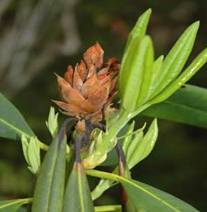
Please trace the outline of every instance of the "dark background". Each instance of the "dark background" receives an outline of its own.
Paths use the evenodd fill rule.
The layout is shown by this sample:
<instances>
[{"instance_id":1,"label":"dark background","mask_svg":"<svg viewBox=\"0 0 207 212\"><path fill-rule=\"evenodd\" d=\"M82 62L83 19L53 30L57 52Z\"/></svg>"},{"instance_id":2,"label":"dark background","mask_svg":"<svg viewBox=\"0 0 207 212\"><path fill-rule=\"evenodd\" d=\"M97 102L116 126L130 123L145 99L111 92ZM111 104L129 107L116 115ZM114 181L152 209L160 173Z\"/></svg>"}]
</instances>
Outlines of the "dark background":
<instances>
[{"instance_id":1,"label":"dark background","mask_svg":"<svg viewBox=\"0 0 207 212\"><path fill-rule=\"evenodd\" d=\"M9 62L4 62L4 57L0 57L0 89L20 110L28 122L40 138L48 143L49 135L46 129L45 123L51 103L50 99L58 98L57 86L54 72L62 75L68 64L74 65L79 61L84 50L97 41L104 47L106 58L113 56L121 59L128 33L135 23L139 15L150 7L153 11L148 31L153 39L156 52L156 56L167 52L180 34L189 24L197 20L201 20L201 25L193 52L192 57L196 55L199 51L207 46L207 4L205 0L197 0L191 1L179 0L138 0L106 0L102 1L92 0L69 1L70 5L63 0L51 7L45 6L47 11L43 12L45 16L40 23L36 25L36 30L23 31L29 25L28 21L34 14L36 6L42 2L47 2L46 0L26 1L17 1L9 1L2 13L1 11L3 7L0 2L0 55L9 56ZM135 178L168 192L182 199L203 211L207 211L207 134L207 130L163 120L159 120L159 138L152 154L134 169L133 174ZM0 148L0 196L5 198L16 197L25 197L32 192L34 179L27 169L22 154L20 142L1 139ZM205 87L207 83L206 67L191 80L191 83ZM11 42L6 40L14 28L18 32L12 37L16 44L11 51L7 51L2 47ZM28 56L23 64L18 63L12 67L12 63L17 57L21 58L26 48L28 48ZM28 47L24 42L26 32L32 37L35 33L35 41ZM17 12L21 14L27 13L17 22ZM46 59L44 64L40 66L42 60ZM63 24L67 29L60 28ZM28 79L23 79L28 73ZM24 8L27 3L28 11ZM51 15L50 11L57 11ZM8 77L11 72L13 77ZM22 65L20 72L18 69Z\"/></svg>"}]
</instances>

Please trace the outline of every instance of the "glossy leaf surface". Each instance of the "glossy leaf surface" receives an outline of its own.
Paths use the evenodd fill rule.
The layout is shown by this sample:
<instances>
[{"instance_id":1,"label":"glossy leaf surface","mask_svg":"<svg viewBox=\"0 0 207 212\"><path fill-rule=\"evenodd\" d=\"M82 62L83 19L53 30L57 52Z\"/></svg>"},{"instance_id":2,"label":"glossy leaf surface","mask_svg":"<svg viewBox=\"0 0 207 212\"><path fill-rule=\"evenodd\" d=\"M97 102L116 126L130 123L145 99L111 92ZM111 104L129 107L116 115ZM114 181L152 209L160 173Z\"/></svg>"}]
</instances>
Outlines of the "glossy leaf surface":
<instances>
[{"instance_id":1,"label":"glossy leaf surface","mask_svg":"<svg viewBox=\"0 0 207 212\"><path fill-rule=\"evenodd\" d=\"M129 199L134 205L138 212L139 211L149 211L170 212L185 212L183 211L190 212L198 212L198 210L194 208L190 205L175 197L167 193L148 185L134 180L125 179L127 180L121 180L122 184L127 192Z\"/></svg>"}]
</instances>

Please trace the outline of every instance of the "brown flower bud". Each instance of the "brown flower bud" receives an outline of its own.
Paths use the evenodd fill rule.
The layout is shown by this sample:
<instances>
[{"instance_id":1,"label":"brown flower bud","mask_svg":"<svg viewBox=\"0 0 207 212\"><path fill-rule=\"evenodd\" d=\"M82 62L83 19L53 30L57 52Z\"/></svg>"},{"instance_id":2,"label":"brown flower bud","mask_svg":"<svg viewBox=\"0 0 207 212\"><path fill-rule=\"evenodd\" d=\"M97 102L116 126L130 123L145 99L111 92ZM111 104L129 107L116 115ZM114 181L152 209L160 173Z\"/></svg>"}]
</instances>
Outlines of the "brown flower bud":
<instances>
[{"instance_id":1,"label":"brown flower bud","mask_svg":"<svg viewBox=\"0 0 207 212\"><path fill-rule=\"evenodd\" d=\"M115 89L119 67L118 61L114 58L109 59L104 65L103 60L103 56L104 52L99 43L92 46L84 53L83 58L80 63L76 65L74 70L72 66L68 66L67 70L64 76L64 78L57 75L57 79L62 101L54 101L63 111L66 115L78 117L76 118L80 119L88 119L92 121L90 122L96 123L102 120L104 111L111 103L113 97L115 93Z\"/></svg>"}]
</instances>

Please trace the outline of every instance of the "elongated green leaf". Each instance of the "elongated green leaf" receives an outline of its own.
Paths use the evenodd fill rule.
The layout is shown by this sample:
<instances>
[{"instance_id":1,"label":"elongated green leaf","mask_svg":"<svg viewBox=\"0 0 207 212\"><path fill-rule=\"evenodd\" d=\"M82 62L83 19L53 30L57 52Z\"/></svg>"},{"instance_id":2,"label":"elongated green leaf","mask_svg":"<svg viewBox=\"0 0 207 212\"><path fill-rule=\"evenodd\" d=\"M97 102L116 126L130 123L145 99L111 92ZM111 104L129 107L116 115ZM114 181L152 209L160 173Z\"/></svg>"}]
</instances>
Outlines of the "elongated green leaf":
<instances>
[{"instance_id":1,"label":"elongated green leaf","mask_svg":"<svg viewBox=\"0 0 207 212\"><path fill-rule=\"evenodd\" d=\"M128 73L131 68L131 63L136 57L136 53L138 48L140 44L140 42L143 38L146 32L146 30L149 20L151 12L151 9L148 10L140 16L136 24L133 29L130 33L128 39L126 47L122 61L120 73L119 78L119 92L122 97L125 89L125 83L129 76L129 73Z\"/></svg>"},{"instance_id":2,"label":"elongated green leaf","mask_svg":"<svg viewBox=\"0 0 207 212\"><path fill-rule=\"evenodd\" d=\"M53 138L55 137L58 131L58 115L60 114L56 113L55 114L55 110L54 107L50 107L50 109L48 119L46 122L46 125L49 131Z\"/></svg>"},{"instance_id":3,"label":"elongated green leaf","mask_svg":"<svg viewBox=\"0 0 207 212\"><path fill-rule=\"evenodd\" d=\"M198 71L202 68L201 67L205 65L207 61L207 48L203 50L192 62L183 72L176 80L169 84L169 86L162 92L155 97L152 101L152 103L158 103L165 100L166 99L170 96L183 85Z\"/></svg>"},{"instance_id":4,"label":"elongated green leaf","mask_svg":"<svg viewBox=\"0 0 207 212\"><path fill-rule=\"evenodd\" d=\"M67 212L71 211L76 212L94 212L93 202L92 201L89 187L86 175L84 170L81 164L76 162L75 163L73 169L69 177L68 182L66 187L66 191L64 201L63 212Z\"/></svg>"},{"instance_id":5,"label":"elongated green leaf","mask_svg":"<svg viewBox=\"0 0 207 212\"><path fill-rule=\"evenodd\" d=\"M30 137L29 139L25 136L23 135L21 139L22 143L22 147L24 156L27 163L29 165L28 168L32 173L36 174L38 173L41 162L40 157L40 148L38 140L36 137Z\"/></svg>"},{"instance_id":6,"label":"elongated green leaf","mask_svg":"<svg viewBox=\"0 0 207 212\"><path fill-rule=\"evenodd\" d=\"M140 42L140 41L144 36L145 35L148 24L152 10L150 9L149 9L145 11L138 19L135 25L131 31L128 37L126 48L128 49L129 47L132 43L135 38L136 40L136 42Z\"/></svg>"},{"instance_id":7,"label":"elongated green leaf","mask_svg":"<svg viewBox=\"0 0 207 212\"><path fill-rule=\"evenodd\" d=\"M150 87L149 85L148 91L145 97L145 101L143 102L145 102L151 98L158 84L160 75L162 74L162 68L164 57L162 54L161 56L156 59L153 64L152 71L152 77L150 83Z\"/></svg>"},{"instance_id":8,"label":"elongated green leaf","mask_svg":"<svg viewBox=\"0 0 207 212\"><path fill-rule=\"evenodd\" d=\"M1 200L0 203L0 212L15 212L23 205L31 203L32 199L33 198L24 198L26 199L22 199L8 200Z\"/></svg>"},{"instance_id":9,"label":"elongated green leaf","mask_svg":"<svg viewBox=\"0 0 207 212\"><path fill-rule=\"evenodd\" d=\"M144 110L143 115L144 115L152 117L156 117L182 123L193 125L195 126L207 128L207 89L202 88L200 87L189 85L184 85L186 86L180 89L174 94L169 98L162 103L156 104L152 106L145 111Z\"/></svg>"},{"instance_id":10,"label":"elongated green leaf","mask_svg":"<svg viewBox=\"0 0 207 212\"><path fill-rule=\"evenodd\" d=\"M129 201L131 201L134 205L138 211L149 211L170 212L197 212L199 211L188 204L177 198L167 193L148 185L134 180L129 179L113 174L101 171L93 170L87 170L87 174L91 176L113 180L120 182L122 184L128 195Z\"/></svg>"},{"instance_id":11,"label":"elongated green leaf","mask_svg":"<svg viewBox=\"0 0 207 212\"><path fill-rule=\"evenodd\" d=\"M100 197L105 191L117 183L114 182L106 179L101 179L94 189L91 193L92 195L92 199L94 200ZM133 133L132 135L134 128L135 122L132 122L128 127L124 133L124 134L122 135L126 137L122 140L124 141L119 141L122 143L122 147L125 154L126 155L127 163L128 165L129 151L127 155L127 151L130 145L133 145L132 142L135 143L132 141ZM118 153L114 150L109 153L107 159L109 156L112 157L111 166L114 166L118 164L117 154ZM118 174L119 169L116 167L113 172L113 173ZM141 131L139 135L143 134ZM111 152L112 155L110 155ZM128 155L128 159L127 157ZM103 164L105 164L104 162Z\"/></svg>"},{"instance_id":12,"label":"elongated green leaf","mask_svg":"<svg viewBox=\"0 0 207 212\"><path fill-rule=\"evenodd\" d=\"M33 203L32 208L32 212L61 212L62 208L63 198L64 193L65 175L66 155L65 157L66 151L66 136L62 130L56 137L51 144L42 164L35 188Z\"/></svg>"},{"instance_id":13,"label":"elongated green leaf","mask_svg":"<svg viewBox=\"0 0 207 212\"><path fill-rule=\"evenodd\" d=\"M167 193L148 185L134 180L125 179L127 180L122 179L121 182L127 192L129 199L134 205L138 211L149 211L170 212L197 212L199 211L188 204L177 198Z\"/></svg>"},{"instance_id":14,"label":"elongated green leaf","mask_svg":"<svg viewBox=\"0 0 207 212\"><path fill-rule=\"evenodd\" d=\"M188 27L175 44L166 57L163 64L162 69L162 73L159 77L158 82L158 86L155 91L154 94L155 95L161 91L164 88L173 80L178 76L185 64L192 50L195 40L196 35L199 27L199 22L195 22L190 26Z\"/></svg>"},{"instance_id":15,"label":"elongated green leaf","mask_svg":"<svg viewBox=\"0 0 207 212\"><path fill-rule=\"evenodd\" d=\"M157 121L156 118L152 123L143 139L142 138L142 133L138 133L135 137L134 140L131 141L131 145L127 148L126 153L127 162L129 169L133 168L134 166L148 156L151 152L154 147L156 141L158 136L158 132Z\"/></svg>"},{"instance_id":16,"label":"elongated green leaf","mask_svg":"<svg viewBox=\"0 0 207 212\"><path fill-rule=\"evenodd\" d=\"M21 138L21 135L24 134L28 136L34 136L34 134L33 132L26 122L23 117L14 105L10 102L0 93L0 137L8 138L13 139Z\"/></svg>"},{"instance_id":17,"label":"elongated green leaf","mask_svg":"<svg viewBox=\"0 0 207 212\"><path fill-rule=\"evenodd\" d=\"M143 104L146 99L146 97L148 94L150 85L152 82L153 76L155 73L155 72L153 73L154 54L154 50L152 41L150 37L149 38L149 43L145 58L144 65L143 75L141 80L141 84L140 91L139 95L137 99L136 106L137 107L142 104Z\"/></svg>"},{"instance_id":18,"label":"elongated green leaf","mask_svg":"<svg viewBox=\"0 0 207 212\"><path fill-rule=\"evenodd\" d=\"M128 127L127 130L124 135L123 141L120 142L122 142L122 146L123 150L125 153L125 155L132 141L134 128L135 124L134 120Z\"/></svg>"},{"instance_id":19,"label":"elongated green leaf","mask_svg":"<svg viewBox=\"0 0 207 212\"><path fill-rule=\"evenodd\" d=\"M146 57L148 53L148 51L151 45L151 39L147 36L145 36L141 41L139 46L137 48L133 53L134 56L132 60L129 59L130 66L126 68L127 67L122 66L123 69L126 69L128 75L127 76L123 85L120 86L123 87L122 97L121 95L122 103L122 107L129 111L133 111L135 110L142 83L142 79L144 75L145 66L146 62Z\"/></svg>"}]
</instances>

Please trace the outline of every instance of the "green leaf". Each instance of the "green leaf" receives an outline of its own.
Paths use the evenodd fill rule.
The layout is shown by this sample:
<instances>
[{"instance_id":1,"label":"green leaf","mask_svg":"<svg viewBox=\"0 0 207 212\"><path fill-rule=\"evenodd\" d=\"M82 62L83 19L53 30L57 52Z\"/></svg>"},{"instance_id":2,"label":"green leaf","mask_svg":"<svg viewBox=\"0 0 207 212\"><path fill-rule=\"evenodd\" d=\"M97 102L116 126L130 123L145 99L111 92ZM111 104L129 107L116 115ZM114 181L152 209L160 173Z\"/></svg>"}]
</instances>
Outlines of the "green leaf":
<instances>
[{"instance_id":1,"label":"green leaf","mask_svg":"<svg viewBox=\"0 0 207 212\"><path fill-rule=\"evenodd\" d=\"M131 31L128 37L126 48L126 53L128 49L129 51L130 45L132 45L134 40L136 40L136 42L140 42L140 41L144 36L145 35L148 24L152 10L150 9L149 9L145 11L138 19L135 25Z\"/></svg>"},{"instance_id":2,"label":"green leaf","mask_svg":"<svg viewBox=\"0 0 207 212\"><path fill-rule=\"evenodd\" d=\"M151 10L149 9L142 15L141 15L133 29L130 33L128 39L125 51L123 56L120 73L119 78L119 88L120 96L123 98L126 88L126 82L131 74L130 73L136 70L137 70L136 65L136 64L138 61L136 60L137 56L137 52L139 51L140 47L139 48L140 44L141 41L144 37L149 20L151 12ZM134 63L132 66L132 62Z\"/></svg>"},{"instance_id":3,"label":"green leaf","mask_svg":"<svg viewBox=\"0 0 207 212\"><path fill-rule=\"evenodd\" d=\"M135 122L134 121L128 126L127 130L123 136L124 136L123 140L121 140L122 147L125 154L126 154L127 151L132 142L133 135L134 131Z\"/></svg>"},{"instance_id":4,"label":"green leaf","mask_svg":"<svg viewBox=\"0 0 207 212\"><path fill-rule=\"evenodd\" d=\"M142 80L144 76L145 64L148 62L146 61L149 50L151 46L151 40L149 36L145 36L141 41L140 44L133 53L134 57L132 59L130 58L126 58L129 59L129 63L130 65L125 66L123 63L121 66L121 73L125 71L126 73L127 71L127 76L125 77L125 81L120 86L120 88L122 88L121 96L121 100L122 106L125 110L129 111L133 111L138 107L136 107L139 95L140 95L141 88L142 84Z\"/></svg>"},{"instance_id":5,"label":"green leaf","mask_svg":"<svg viewBox=\"0 0 207 212\"><path fill-rule=\"evenodd\" d=\"M188 204L177 198L167 193L148 185L134 180L124 179L121 180L121 182L127 192L129 200L132 202L138 211L149 211L170 212L185 212L183 211L190 212L197 212L199 211Z\"/></svg>"},{"instance_id":6,"label":"green leaf","mask_svg":"<svg viewBox=\"0 0 207 212\"><path fill-rule=\"evenodd\" d=\"M161 56L156 59L153 64L152 71L151 82L149 86L148 91L145 97L145 102L151 98L154 92L157 85L158 85L159 79L162 73L162 68L164 57L162 54Z\"/></svg>"},{"instance_id":7,"label":"green leaf","mask_svg":"<svg viewBox=\"0 0 207 212\"><path fill-rule=\"evenodd\" d=\"M60 212L62 208L64 191L65 181L65 177L66 155L66 136L62 128L60 132L54 139L51 144L48 151L45 156L44 160L41 167L35 188L33 203L32 208L32 212Z\"/></svg>"},{"instance_id":8,"label":"green leaf","mask_svg":"<svg viewBox=\"0 0 207 212\"><path fill-rule=\"evenodd\" d=\"M135 135L134 137L133 135L134 125L133 121L131 125L129 125L128 129L125 135L126 136L123 142L122 147L126 157L128 168L131 169L138 163L148 156L151 152L154 146L157 139L158 133L157 120L155 119L152 123L144 137L143 134L143 128L139 129ZM106 179L101 179L95 188L92 192L92 196L93 200L94 200L101 196L104 192L105 191L117 183L114 182ZM114 174L118 174L118 167L116 167L113 172Z\"/></svg>"},{"instance_id":9,"label":"green leaf","mask_svg":"<svg viewBox=\"0 0 207 212\"><path fill-rule=\"evenodd\" d=\"M6 138L13 139L21 138L22 134L24 134L29 137L30 136L34 136L34 134L33 132L26 122L23 117L14 105L10 102L0 93L0 137Z\"/></svg>"},{"instance_id":10,"label":"green leaf","mask_svg":"<svg viewBox=\"0 0 207 212\"><path fill-rule=\"evenodd\" d=\"M134 205L138 211L149 211L170 212L185 212L183 211L190 212L198 212L198 210L194 208L190 205L175 197L165 192L148 185L140 182L122 177L118 175L113 174L106 172L94 170L87 170L87 174L94 177L97 177L106 179L120 182L123 186L128 195L128 198L130 202L134 204Z\"/></svg>"},{"instance_id":11,"label":"green leaf","mask_svg":"<svg viewBox=\"0 0 207 212\"><path fill-rule=\"evenodd\" d=\"M199 22L195 22L195 23L188 27L175 44L166 57L163 64L161 72L162 72L159 76L157 87L155 93L154 91L154 95L158 94L161 91L171 82L177 77L183 68L192 50L195 40L196 36L199 26Z\"/></svg>"},{"instance_id":12,"label":"green leaf","mask_svg":"<svg viewBox=\"0 0 207 212\"><path fill-rule=\"evenodd\" d=\"M128 38L122 61L122 67L120 72L119 81L119 89L121 96L124 91L124 86L127 75L128 77L127 69L130 65L130 61L132 61L134 56L135 56L134 53L138 47L142 38L143 38L146 32L147 27L149 20L151 12L151 9L149 9L141 15L138 20L133 29L130 33Z\"/></svg>"},{"instance_id":13,"label":"green leaf","mask_svg":"<svg viewBox=\"0 0 207 212\"><path fill-rule=\"evenodd\" d=\"M155 119L152 123L147 132L142 139L143 133L142 135L142 131L138 132L135 136L133 140L131 140L130 144L127 145L127 149L125 145L123 145L123 149L126 155L127 161L127 162L129 169L133 168L133 167L149 155L154 147L156 141L158 136L158 131L157 120Z\"/></svg>"},{"instance_id":14,"label":"green leaf","mask_svg":"<svg viewBox=\"0 0 207 212\"><path fill-rule=\"evenodd\" d=\"M91 193L92 197L92 200L95 200L101 196L105 191L114 186L117 185L117 182L106 179L101 179L97 185L96 186ZM112 173L114 174L118 174L119 172L119 167L117 166L113 171Z\"/></svg>"},{"instance_id":15,"label":"green leaf","mask_svg":"<svg viewBox=\"0 0 207 212\"><path fill-rule=\"evenodd\" d=\"M88 183L85 173L84 169L80 163L76 162L75 161L73 169L69 177L68 182L66 187L66 191L64 201L63 212L67 212L71 211L76 212L94 212L94 208L92 200Z\"/></svg>"},{"instance_id":16,"label":"green leaf","mask_svg":"<svg viewBox=\"0 0 207 212\"><path fill-rule=\"evenodd\" d=\"M174 94L169 98L163 102L152 106L145 111L144 110L143 115L169 120L182 123L193 125L195 126L207 128L207 89L202 88L200 87L189 85L185 85L184 87L180 89Z\"/></svg>"},{"instance_id":17,"label":"green leaf","mask_svg":"<svg viewBox=\"0 0 207 212\"><path fill-rule=\"evenodd\" d=\"M33 137L27 138L24 134L21 139L23 152L25 159L28 165L29 165L28 168L33 174L37 174L38 173L41 162L40 157L40 147L38 139L35 137Z\"/></svg>"},{"instance_id":18,"label":"green leaf","mask_svg":"<svg viewBox=\"0 0 207 212\"><path fill-rule=\"evenodd\" d=\"M26 199L22 199L8 200L1 200L0 203L0 212L15 212L23 205L28 204L32 202L32 198L24 198Z\"/></svg>"},{"instance_id":19,"label":"green leaf","mask_svg":"<svg viewBox=\"0 0 207 212\"><path fill-rule=\"evenodd\" d=\"M58 131L58 115L60 114L56 113L55 114L55 110L54 107L50 107L50 109L48 119L46 122L46 125L49 131L53 138L55 137Z\"/></svg>"},{"instance_id":20,"label":"green leaf","mask_svg":"<svg viewBox=\"0 0 207 212\"><path fill-rule=\"evenodd\" d=\"M151 85L153 77L156 72L153 72L154 58L154 50L152 41L150 37L149 38L149 43L145 58L144 65L143 75L141 79L140 78L141 82L140 93L137 99L136 106L137 107L142 104L146 101L146 97L148 94L150 85Z\"/></svg>"},{"instance_id":21,"label":"green leaf","mask_svg":"<svg viewBox=\"0 0 207 212\"><path fill-rule=\"evenodd\" d=\"M201 67L205 65L207 61L207 48L203 50L192 62L183 72L179 77L167 86L165 90L156 96L151 102L154 103L158 103L165 100L166 99L170 96L183 85L195 74L201 69Z\"/></svg>"},{"instance_id":22,"label":"green leaf","mask_svg":"<svg viewBox=\"0 0 207 212\"><path fill-rule=\"evenodd\" d=\"M111 142L109 141L104 143L103 140L103 134L104 132L99 129L95 129L92 133L91 135L91 139L92 141L90 145L89 151L87 156L82 162L83 166L88 169L94 168L96 166L102 163L107 157L107 153L111 150L112 150L115 145L115 141L114 140Z\"/></svg>"}]
</instances>

